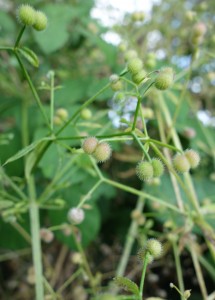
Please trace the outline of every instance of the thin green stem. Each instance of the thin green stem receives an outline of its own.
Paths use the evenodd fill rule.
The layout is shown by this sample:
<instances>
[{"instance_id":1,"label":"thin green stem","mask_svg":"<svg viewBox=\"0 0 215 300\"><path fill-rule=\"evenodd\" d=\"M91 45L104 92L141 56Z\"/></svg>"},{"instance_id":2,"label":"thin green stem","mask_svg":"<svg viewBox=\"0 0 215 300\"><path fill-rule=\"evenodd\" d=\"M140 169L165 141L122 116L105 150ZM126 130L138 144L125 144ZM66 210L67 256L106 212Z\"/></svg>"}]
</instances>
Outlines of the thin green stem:
<instances>
[{"instance_id":1,"label":"thin green stem","mask_svg":"<svg viewBox=\"0 0 215 300\"><path fill-rule=\"evenodd\" d=\"M174 146L164 143L154 139L152 139L150 138L146 141L151 142L160 146L166 148L173 150L177 152L183 153L183 152L182 150L177 148Z\"/></svg>"},{"instance_id":2,"label":"thin green stem","mask_svg":"<svg viewBox=\"0 0 215 300\"><path fill-rule=\"evenodd\" d=\"M109 83L105 86L93 96L89 99L78 109L77 110L69 120L57 131L56 136L58 136L72 121L80 114L81 110L89 105L100 95L110 87L110 83Z\"/></svg>"},{"instance_id":3,"label":"thin green stem","mask_svg":"<svg viewBox=\"0 0 215 300\"><path fill-rule=\"evenodd\" d=\"M26 25L24 25L21 29L18 36L14 46L14 51L18 46L19 48L19 43L24 32L26 28Z\"/></svg>"},{"instance_id":4,"label":"thin green stem","mask_svg":"<svg viewBox=\"0 0 215 300\"><path fill-rule=\"evenodd\" d=\"M138 99L135 112L134 119L132 127L132 131L134 131L136 127L137 120L139 111L141 104L141 98L142 97L138 96Z\"/></svg>"},{"instance_id":5,"label":"thin green stem","mask_svg":"<svg viewBox=\"0 0 215 300\"><path fill-rule=\"evenodd\" d=\"M82 271L82 270L80 267L78 270L69 277L57 291L56 293L59 294L61 294L63 291L64 290L80 275Z\"/></svg>"},{"instance_id":6,"label":"thin green stem","mask_svg":"<svg viewBox=\"0 0 215 300\"><path fill-rule=\"evenodd\" d=\"M101 178L100 180L96 182L94 186L88 191L88 193L84 196L83 197L77 207L77 208L81 208L85 203L85 202L89 200L93 193L100 185L103 181Z\"/></svg>"},{"instance_id":7,"label":"thin green stem","mask_svg":"<svg viewBox=\"0 0 215 300\"><path fill-rule=\"evenodd\" d=\"M33 176L31 175L29 179L28 185L30 202L29 204L30 214L31 231L32 241L33 261L35 270L35 274L36 296L36 300L40 300L44 299L44 293L43 278L42 265L41 248L40 231L39 210L38 203L37 205L36 198L36 194L34 180Z\"/></svg>"},{"instance_id":8,"label":"thin green stem","mask_svg":"<svg viewBox=\"0 0 215 300\"><path fill-rule=\"evenodd\" d=\"M55 90L54 85L54 79L55 75L54 71L51 71L49 72L50 76L50 125L52 132L53 130L54 125L53 127L54 108L54 88Z\"/></svg>"},{"instance_id":9,"label":"thin green stem","mask_svg":"<svg viewBox=\"0 0 215 300\"><path fill-rule=\"evenodd\" d=\"M143 267L141 279L139 290L139 300L142 300L143 294L144 284L146 272L147 267L148 263L148 254L149 256L148 250L145 255L145 257Z\"/></svg>"},{"instance_id":10,"label":"thin green stem","mask_svg":"<svg viewBox=\"0 0 215 300\"><path fill-rule=\"evenodd\" d=\"M146 136L148 139L148 133L145 119L143 115L143 109L141 106L140 113L143 126L143 129Z\"/></svg>"},{"instance_id":11,"label":"thin green stem","mask_svg":"<svg viewBox=\"0 0 215 300\"><path fill-rule=\"evenodd\" d=\"M175 262L176 269L178 281L180 291L181 291L183 295L184 293L184 285L182 271L180 260L180 254L178 250L178 246L177 246L176 242L172 242L173 249ZM183 300L183 298L181 295L181 300Z\"/></svg>"},{"instance_id":12,"label":"thin green stem","mask_svg":"<svg viewBox=\"0 0 215 300\"><path fill-rule=\"evenodd\" d=\"M123 276L129 259L132 248L133 245L135 240L138 229L138 224L136 220L132 220L131 224L128 231L125 244L123 248L123 252L121 256L120 261L117 268L116 272L116 276ZM145 202L144 203L144 198L141 196L139 196L138 199L135 209L136 210L140 212L142 212Z\"/></svg>"},{"instance_id":13,"label":"thin green stem","mask_svg":"<svg viewBox=\"0 0 215 300\"><path fill-rule=\"evenodd\" d=\"M76 245L78 250L81 255L83 263L83 265L88 276L90 281L90 283L94 293L96 292L95 286L95 282L94 277L92 273L87 259L84 251L80 242L76 236L76 233L73 234Z\"/></svg>"},{"instance_id":14,"label":"thin green stem","mask_svg":"<svg viewBox=\"0 0 215 300\"><path fill-rule=\"evenodd\" d=\"M14 51L14 53L23 72L31 90L34 97L40 110L41 114L42 114L47 126L51 133L51 128L46 114L44 110L43 106L36 90L26 69L20 58L19 53L18 55L17 51Z\"/></svg>"},{"instance_id":15,"label":"thin green stem","mask_svg":"<svg viewBox=\"0 0 215 300\"><path fill-rule=\"evenodd\" d=\"M134 133L136 132L132 132L131 135L133 136L134 140L135 140L142 150L148 161L151 162L151 159L148 153L145 149L145 148L138 138L136 134Z\"/></svg>"},{"instance_id":16,"label":"thin green stem","mask_svg":"<svg viewBox=\"0 0 215 300\"><path fill-rule=\"evenodd\" d=\"M195 246L192 242L191 245L190 244L189 249L191 253L192 258L195 270L195 271L200 288L202 294L203 300L207 300L208 298L207 290L206 287L204 279L200 265L198 260L198 256L196 251Z\"/></svg>"},{"instance_id":17,"label":"thin green stem","mask_svg":"<svg viewBox=\"0 0 215 300\"><path fill-rule=\"evenodd\" d=\"M2 176L3 175L10 186L17 194L18 195L22 198L20 199L26 200L27 198L27 197L22 191L11 179L3 170L1 167Z\"/></svg>"},{"instance_id":18,"label":"thin green stem","mask_svg":"<svg viewBox=\"0 0 215 300\"><path fill-rule=\"evenodd\" d=\"M102 182L104 179L104 177L101 172L97 165L97 164L94 158L92 157L90 157L92 164L98 176L101 180Z\"/></svg>"},{"instance_id":19,"label":"thin green stem","mask_svg":"<svg viewBox=\"0 0 215 300\"><path fill-rule=\"evenodd\" d=\"M145 197L143 198L148 199L150 200L158 203L174 211L175 211L181 215L183 215L186 213L181 212L177 207L171 204L166 201L159 198L157 198L151 195L138 190L134 188L130 187L126 185L124 185L115 181L113 181L109 179L104 178L103 181L109 184L125 191L131 193L135 195Z\"/></svg>"}]
</instances>

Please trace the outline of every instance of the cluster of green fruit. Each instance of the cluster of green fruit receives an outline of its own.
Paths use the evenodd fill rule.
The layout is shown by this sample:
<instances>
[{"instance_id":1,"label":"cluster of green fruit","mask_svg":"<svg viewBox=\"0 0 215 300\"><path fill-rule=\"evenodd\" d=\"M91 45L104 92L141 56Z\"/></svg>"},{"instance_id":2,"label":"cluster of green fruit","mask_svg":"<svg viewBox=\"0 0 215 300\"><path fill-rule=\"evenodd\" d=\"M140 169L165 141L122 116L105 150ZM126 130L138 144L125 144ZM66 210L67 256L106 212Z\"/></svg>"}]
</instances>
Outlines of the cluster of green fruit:
<instances>
[{"instance_id":1,"label":"cluster of green fruit","mask_svg":"<svg viewBox=\"0 0 215 300\"><path fill-rule=\"evenodd\" d=\"M200 162L200 158L199 154L195 151L191 149L189 149L185 151L184 154L178 154L174 156L173 161L173 165L176 171L180 173L184 173L189 171L190 169L194 169L198 166Z\"/></svg>"},{"instance_id":2,"label":"cluster of green fruit","mask_svg":"<svg viewBox=\"0 0 215 300\"><path fill-rule=\"evenodd\" d=\"M148 161L140 161L137 166L136 169L136 173L140 180L147 181L152 179L153 178L161 177L164 171L164 166L162 162L158 159L157 158L153 158L150 162Z\"/></svg>"},{"instance_id":3,"label":"cluster of green fruit","mask_svg":"<svg viewBox=\"0 0 215 300\"><path fill-rule=\"evenodd\" d=\"M18 9L17 13L17 17L20 23L24 25L25 26L33 26L34 29L38 31L40 31L44 30L47 26L47 19L46 15L42 12L41 11L37 11L31 6L27 4L22 4Z\"/></svg>"},{"instance_id":4,"label":"cluster of green fruit","mask_svg":"<svg viewBox=\"0 0 215 300\"><path fill-rule=\"evenodd\" d=\"M112 152L110 145L106 142L99 142L97 138L93 137L88 137L83 141L82 148L86 154L91 155L95 158L97 162L103 162L107 161L110 157Z\"/></svg>"}]
</instances>

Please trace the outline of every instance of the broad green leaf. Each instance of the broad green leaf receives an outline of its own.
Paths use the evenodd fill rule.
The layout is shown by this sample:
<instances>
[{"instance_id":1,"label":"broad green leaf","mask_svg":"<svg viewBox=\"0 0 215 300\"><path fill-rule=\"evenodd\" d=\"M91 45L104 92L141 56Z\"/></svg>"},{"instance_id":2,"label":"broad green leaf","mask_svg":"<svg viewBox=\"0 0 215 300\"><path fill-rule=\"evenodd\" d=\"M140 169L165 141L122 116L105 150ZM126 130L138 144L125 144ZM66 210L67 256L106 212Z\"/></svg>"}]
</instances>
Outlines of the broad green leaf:
<instances>
[{"instance_id":1,"label":"broad green leaf","mask_svg":"<svg viewBox=\"0 0 215 300\"><path fill-rule=\"evenodd\" d=\"M34 31L34 37L36 41L44 53L48 54L57 50L64 46L65 43L67 42L70 35L68 30L68 26L75 14L75 10L71 5L63 4L64 3L58 4L52 4L54 3L43 6L43 12L47 14L48 20L48 25L45 31L39 32Z\"/></svg>"},{"instance_id":2,"label":"broad green leaf","mask_svg":"<svg viewBox=\"0 0 215 300\"><path fill-rule=\"evenodd\" d=\"M114 280L115 284L122 288L126 291L133 293L133 294L138 296L139 294L139 289L136 283L135 283L129 279L125 277L118 276L114 278Z\"/></svg>"},{"instance_id":3,"label":"broad green leaf","mask_svg":"<svg viewBox=\"0 0 215 300\"><path fill-rule=\"evenodd\" d=\"M41 139L34 142L21 150L7 160L3 165L3 166L7 165L7 164L19 159L22 157L26 156L26 155L34 149L40 144L45 141L49 141L53 140L53 137L45 137Z\"/></svg>"},{"instance_id":4,"label":"broad green leaf","mask_svg":"<svg viewBox=\"0 0 215 300\"><path fill-rule=\"evenodd\" d=\"M38 67L39 65L39 60L37 56L33 51L26 47L21 47L23 48L18 48L18 52L32 65L35 67Z\"/></svg>"}]
</instances>

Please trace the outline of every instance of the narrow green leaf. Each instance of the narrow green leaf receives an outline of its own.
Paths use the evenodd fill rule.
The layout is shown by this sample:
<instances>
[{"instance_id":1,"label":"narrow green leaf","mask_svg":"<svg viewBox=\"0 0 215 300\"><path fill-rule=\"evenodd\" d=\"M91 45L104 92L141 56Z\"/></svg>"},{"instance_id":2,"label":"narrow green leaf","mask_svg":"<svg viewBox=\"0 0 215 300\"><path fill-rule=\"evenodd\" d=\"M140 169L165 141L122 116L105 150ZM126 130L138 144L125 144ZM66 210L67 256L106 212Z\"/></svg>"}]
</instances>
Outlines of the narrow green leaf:
<instances>
[{"instance_id":1,"label":"narrow green leaf","mask_svg":"<svg viewBox=\"0 0 215 300\"><path fill-rule=\"evenodd\" d=\"M14 203L12 201L8 200L1 200L0 198L0 210L3 210L8 208L12 206L13 206Z\"/></svg>"},{"instance_id":2,"label":"narrow green leaf","mask_svg":"<svg viewBox=\"0 0 215 300\"><path fill-rule=\"evenodd\" d=\"M49 137L50 138L44 138L40 140L40 143L38 143L31 153L28 155L25 166L25 176L27 180L28 180L32 171L37 164L41 157L42 157L53 138Z\"/></svg>"},{"instance_id":3,"label":"narrow green leaf","mask_svg":"<svg viewBox=\"0 0 215 300\"><path fill-rule=\"evenodd\" d=\"M7 160L3 165L4 167L7 164L19 159L20 158L25 156L34 149L41 143L45 141L53 140L53 137L45 137L41 139L36 141L19 151L14 155Z\"/></svg>"},{"instance_id":4,"label":"narrow green leaf","mask_svg":"<svg viewBox=\"0 0 215 300\"><path fill-rule=\"evenodd\" d=\"M20 47L22 48L18 48L18 52L32 65L35 67L39 67L39 60L37 56L33 51L26 47Z\"/></svg>"},{"instance_id":5,"label":"narrow green leaf","mask_svg":"<svg viewBox=\"0 0 215 300\"><path fill-rule=\"evenodd\" d=\"M114 280L115 284L116 284L120 287L124 289L124 290L132 293L137 296L139 295L139 289L136 283L135 283L129 279L125 277L117 276L119 277L115 277Z\"/></svg>"}]
</instances>

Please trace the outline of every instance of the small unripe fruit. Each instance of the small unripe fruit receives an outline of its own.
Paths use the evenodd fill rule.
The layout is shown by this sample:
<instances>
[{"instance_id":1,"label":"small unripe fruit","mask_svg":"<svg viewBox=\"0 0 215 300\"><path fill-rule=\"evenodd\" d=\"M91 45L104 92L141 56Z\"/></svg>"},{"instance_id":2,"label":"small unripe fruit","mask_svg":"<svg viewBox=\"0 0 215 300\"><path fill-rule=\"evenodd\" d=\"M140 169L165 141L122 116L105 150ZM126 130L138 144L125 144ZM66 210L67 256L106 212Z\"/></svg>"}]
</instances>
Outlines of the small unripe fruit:
<instances>
[{"instance_id":1,"label":"small unripe fruit","mask_svg":"<svg viewBox=\"0 0 215 300\"><path fill-rule=\"evenodd\" d=\"M190 169L190 164L186 156L181 154L177 154L173 159L173 163L174 167L178 172L183 173L188 172Z\"/></svg>"},{"instance_id":2,"label":"small unripe fruit","mask_svg":"<svg viewBox=\"0 0 215 300\"><path fill-rule=\"evenodd\" d=\"M98 140L94 137L89 137L85 139L82 145L82 149L83 149L85 153L90 154L91 154L95 151L98 144Z\"/></svg>"},{"instance_id":3,"label":"small unripe fruit","mask_svg":"<svg viewBox=\"0 0 215 300\"><path fill-rule=\"evenodd\" d=\"M34 8L27 4L22 4L18 9L17 15L18 19L22 24L27 26L31 26L35 23L36 19L36 10L35 12Z\"/></svg>"},{"instance_id":4,"label":"small unripe fruit","mask_svg":"<svg viewBox=\"0 0 215 300\"><path fill-rule=\"evenodd\" d=\"M119 51L124 52L126 51L127 47L127 45L126 44L122 42L122 44L121 42L118 46Z\"/></svg>"},{"instance_id":5,"label":"small unripe fruit","mask_svg":"<svg viewBox=\"0 0 215 300\"><path fill-rule=\"evenodd\" d=\"M143 161L139 162L136 168L136 173L140 180L150 180L153 176L153 168L151 163L146 161Z\"/></svg>"},{"instance_id":6,"label":"small unripe fruit","mask_svg":"<svg viewBox=\"0 0 215 300\"><path fill-rule=\"evenodd\" d=\"M112 152L111 148L109 144L105 142L102 142L98 144L93 155L97 162L103 162L107 161L110 157Z\"/></svg>"},{"instance_id":7,"label":"small unripe fruit","mask_svg":"<svg viewBox=\"0 0 215 300\"><path fill-rule=\"evenodd\" d=\"M33 25L34 29L38 31L40 31L44 30L47 26L47 19L46 15L42 12L40 11L36 11L35 19L35 23Z\"/></svg>"},{"instance_id":8,"label":"small unripe fruit","mask_svg":"<svg viewBox=\"0 0 215 300\"><path fill-rule=\"evenodd\" d=\"M161 71L158 75L155 80L155 87L160 90L165 90L171 86L173 82L173 74L169 72L167 72Z\"/></svg>"},{"instance_id":9,"label":"small unripe fruit","mask_svg":"<svg viewBox=\"0 0 215 300\"><path fill-rule=\"evenodd\" d=\"M185 290L184 294L184 298L187 299L191 296L191 290Z\"/></svg>"},{"instance_id":10,"label":"small unripe fruit","mask_svg":"<svg viewBox=\"0 0 215 300\"><path fill-rule=\"evenodd\" d=\"M116 81L118 82L112 82L111 85L111 89L114 91L118 91L123 89L123 85L121 80Z\"/></svg>"},{"instance_id":11,"label":"small unripe fruit","mask_svg":"<svg viewBox=\"0 0 215 300\"><path fill-rule=\"evenodd\" d=\"M146 75L147 74L145 70L141 69L143 70L141 70L136 74L132 76L132 81L138 85L139 84L145 79Z\"/></svg>"},{"instance_id":12,"label":"small unripe fruit","mask_svg":"<svg viewBox=\"0 0 215 300\"><path fill-rule=\"evenodd\" d=\"M136 51L134 50L128 50L127 52L126 50L124 57L125 61L128 61L134 58L138 58L136 57L138 56Z\"/></svg>"},{"instance_id":13,"label":"small unripe fruit","mask_svg":"<svg viewBox=\"0 0 215 300\"><path fill-rule=\"evenodd\" d=\"M154 158L153 160L152 158L153 175L155 177L159 177L163 175L164 171L164 167L162 162L158 159Z\"/></svg>"},{"instance_id":14,"label":"small unripe fruit","mask_svg":"<svg viewBox=\"0 0 215 300\"><path fill-rule=\"evenodd\" d=\"M84 110L83 108L81 112L81 116L84 120L88 120L92 118L92 113L90 109L86 108Z\"/></svg>"},{"instance_id":15,"label":"small unripe fruit","mask_svg":"<svg viewBox=\"0 0 215 300\"><path fill-rule=\"evenodd\" d=\"M156 64L156 60L154 58L150 58L145 61L145 66L150 69L151 69L155 68Z\"/></svg>"},{"instance_id":16,"label":"small unripe fruit","mask_svg":"<svg viewBox=\"0 0 215 300\"><path fill-rule=\"evenodd\" d=\"M54 235L52 231L46 228L41 228L40 231L40 236L41 240L42 240L47 243L49 243L53 241L54 237Z\"/></svg>"},{"instance_id":17,"label":"small unripe fruit","mask_svg":"<svg viewBox=\"0 0 215 300\"><path fill-rule=\"evenodd\" d=\"M195 151L191 149L185 151L185 155L188 160L190 164L191 169L192 168L196 168L199 164L200 162L200 158L199 154Z\"/></svg>"},{"instance_id":18,"label":"small unripe fruit","mask_svg":"<svg viewBox=\"0 0 215 300\"><path fill-rule=\"evenodd\" d=\"M56 115L56 116L60 118L62 121L66 121L68 118L68 111L67 110L63 108L59 108L58 110L57 108Z\"/></svg>"},{"instance_id":19,"label":"small unripe fruit","mask_svg":"<svg viewBox=\"0 0 215 300\"><path fill-rule=\"evenodd\" d=\"M161 256L162 252L162 244L156 239L152 238L152 239L147 240L146 246L146 250L149 251L150 254L155 258L159 258Z\"/></svg>"},{"instance_id":20,"label":"small unripe fruit","mask_svg":"<svg viewBox=\"0 0 215 300\"><path fill-rule=\"evenodd\" d=\"M109 78L110 83L115 83L119 81L120 79L120 77L116 74L112 74Z\"/></svg>"},{"instance_id":21,"label":"small unripe fruit","mask_svg":"<svg viewBox=\"0 0 215 300\"><path fill-rule=\"evenodd\" d=\"M85 215L84 210L80 208L74 208L70 209L68 213L68 217L69 221L76 223L74 224L79 224L83 222Z\"/></svg>"},{"instance_id":22,"label":"small unripe fruit","mask_svg":"<svg viewBox=\"0 0 215 300\"><path fill-rule=\"evenodd\" d=\"M130 59L128 62L128 66L127 64L128 69L132 74L133 75L134 75L141 71L143 67L143 63L141 59L137 58L132 58L134 59Z\"/></svg>"},{"instance_id":23,"label":"small unripe fruit","mask_svg":"<svg viewBox=\"0 0 215 300\"><path fill-rule=\"evenodd\" d=\"M63 123L62 119L60 117L56 116L54 116L53 121L54 124L58 126L62 125Z\"/></svg>"}]
</instances>

